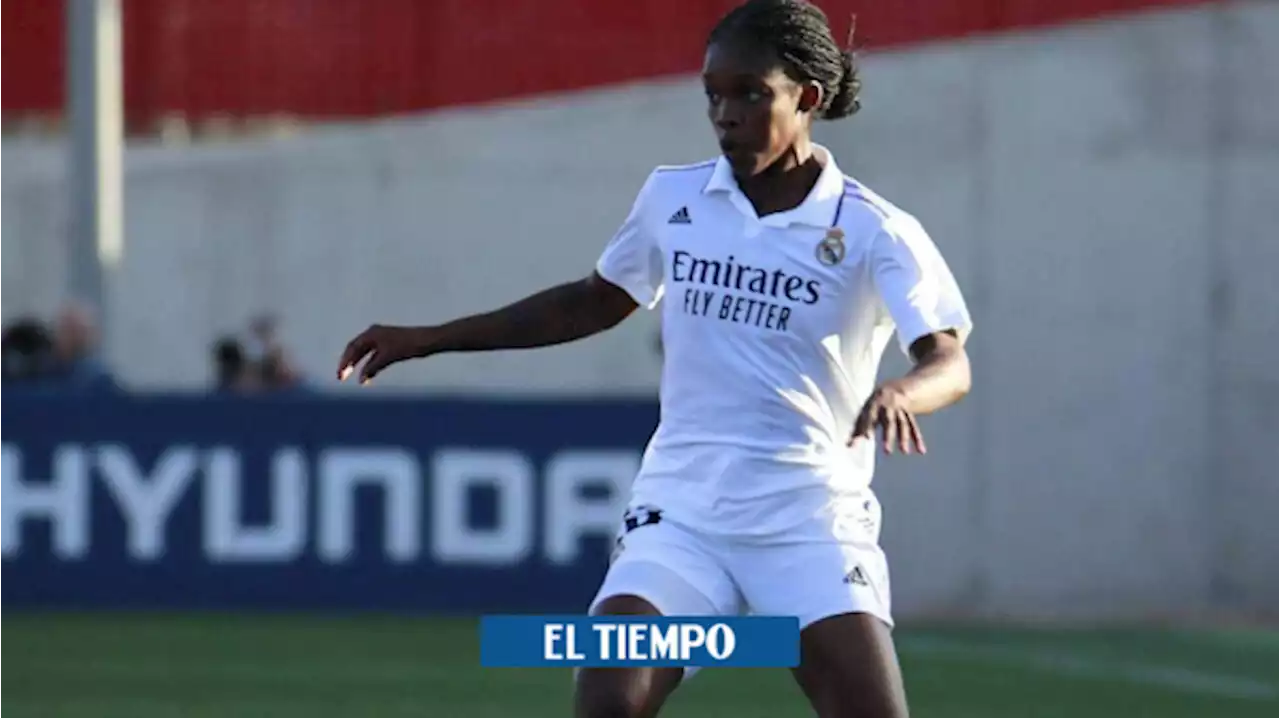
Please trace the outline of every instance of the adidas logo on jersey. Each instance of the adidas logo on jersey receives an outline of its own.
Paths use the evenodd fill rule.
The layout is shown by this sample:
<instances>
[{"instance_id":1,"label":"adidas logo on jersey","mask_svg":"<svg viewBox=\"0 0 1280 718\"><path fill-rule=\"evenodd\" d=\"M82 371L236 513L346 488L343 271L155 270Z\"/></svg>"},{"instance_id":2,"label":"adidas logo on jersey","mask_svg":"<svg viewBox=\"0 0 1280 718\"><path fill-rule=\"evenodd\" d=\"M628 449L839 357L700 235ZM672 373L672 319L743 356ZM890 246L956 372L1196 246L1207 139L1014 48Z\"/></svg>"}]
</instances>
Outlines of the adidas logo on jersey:
<instances>
[{"instance_id":1,"label":"adidas logo on jersey","mask_svg":"<svg viewBox=\"0 0 1280 718\"><path fill-rule=\"evenodd\" d=\"M686 207L682 207L669 218L668 224L691 224L691 218L687 206Z\"/></svg>"}]
</instances>

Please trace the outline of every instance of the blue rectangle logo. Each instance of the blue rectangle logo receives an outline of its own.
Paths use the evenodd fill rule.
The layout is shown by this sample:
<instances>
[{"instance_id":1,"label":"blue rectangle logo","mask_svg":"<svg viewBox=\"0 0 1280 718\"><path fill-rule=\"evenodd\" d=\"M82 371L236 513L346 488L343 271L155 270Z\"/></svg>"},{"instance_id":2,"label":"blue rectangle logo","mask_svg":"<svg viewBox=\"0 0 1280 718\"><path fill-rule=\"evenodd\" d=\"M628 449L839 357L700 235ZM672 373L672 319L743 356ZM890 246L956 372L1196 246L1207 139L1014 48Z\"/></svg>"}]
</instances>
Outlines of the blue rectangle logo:
<instances>
[{"instance_id":1,"label":"blue rectangle logo","mask_svg":"<svg viewBox=\"0 0 1280 718\"><path fill-rule=\"evenodd\" d=\"M481 664L485 667L536 667L555 666L600 667L654 666L796 667L799 661L799 623L798 618L753 616L723 618L635 616L486 616L481 619Z\"/></svg>"}]
</instances>

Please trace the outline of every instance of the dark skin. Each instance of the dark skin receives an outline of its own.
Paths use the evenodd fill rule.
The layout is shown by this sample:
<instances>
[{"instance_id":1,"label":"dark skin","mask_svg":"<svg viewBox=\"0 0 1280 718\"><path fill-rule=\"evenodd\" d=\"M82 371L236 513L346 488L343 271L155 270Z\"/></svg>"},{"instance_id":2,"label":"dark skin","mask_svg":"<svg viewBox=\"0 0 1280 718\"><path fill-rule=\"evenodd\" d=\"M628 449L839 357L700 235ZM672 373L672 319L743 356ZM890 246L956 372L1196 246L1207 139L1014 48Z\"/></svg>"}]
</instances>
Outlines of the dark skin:
<instances>
[{"instance_id":1,"label":"dark skin","mask_svg":"<svg viewBox=\"0 0 1280 718\"><path fill-rule=\"evenodd\" d=\"M822 170L822 162L814 153L809 130L824 97L822 85L789 77L776 57L757 48L734 44L716 44L708 49L703 71L710 120L739 185L760 216L793 209L806 199ZM594 274L583 279L550 288L503 308L436 326L404 327L373 325L348 343L339 363L338 378L345 381L361 366L358 379L364 385L393 363L442 353L534 348L578 340L604 331L625 320L638 306L625 291ZM801 664L792 672L819 717L899 718L908 715L903 686L889 628L869 613L831 616L806 628L801 635ZM919 338L909 347L914 366L905 376L882 383L862 406L848 441L873 440L879 432L883 452L923 453L927 450L916 418L953 404L970 390L970 368L963 346L954 332L939 332ZM583 669L578 680L575 707L577 716L653 716L680 682L682 670L670 668ZM607 598L597 612L606 615L658 615L658 611L641 597L624 595Z\"/></svg>"},{"instance_id":2,"label":"dark skin","mask_svg":"<svg viewBox=\"0 0 1280 718\"><path fill-rule=\"evenodd\" d=\"M636 310L637 304L625 291L593 273L586 278L549 288L495 311L466 317L440 325L415 327L373 325L350 341L340 358L338 376L340 382L350 377L357 365L364 361L359 377L360 384L367 384L383 370L396 363L448 352L466 352L537 348L570 342L600 333L618 324Z\"/></svg>"}]
</instances>

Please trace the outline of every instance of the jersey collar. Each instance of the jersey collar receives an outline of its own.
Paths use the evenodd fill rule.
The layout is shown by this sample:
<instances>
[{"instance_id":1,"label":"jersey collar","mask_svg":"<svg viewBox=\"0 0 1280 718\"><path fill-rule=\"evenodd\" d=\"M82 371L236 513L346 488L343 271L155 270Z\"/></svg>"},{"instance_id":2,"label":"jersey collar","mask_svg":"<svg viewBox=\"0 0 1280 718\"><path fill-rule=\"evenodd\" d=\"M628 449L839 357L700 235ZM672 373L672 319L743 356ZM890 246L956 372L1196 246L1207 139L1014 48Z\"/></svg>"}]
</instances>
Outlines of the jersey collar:
<instances>
[{"instance_id":1,"label":"jersey collar","mask_svg":"<svg viewBox=\"0 0 1280 718\"><path fill-rule=\"evenodd\" d=\"M712 174L703 190L705 194L725 193L734 206L743 214L765 226L781 228L798 225L826 228L833 225L844 192L845 180L831 152L826 148L815 143L813 147L815 153L824 163L823 169L811 192L800 205L791 210L758 217L753 206L740 189L734 177L728 162L722 155L717 161Z\"/></svg>"}]
</instances>

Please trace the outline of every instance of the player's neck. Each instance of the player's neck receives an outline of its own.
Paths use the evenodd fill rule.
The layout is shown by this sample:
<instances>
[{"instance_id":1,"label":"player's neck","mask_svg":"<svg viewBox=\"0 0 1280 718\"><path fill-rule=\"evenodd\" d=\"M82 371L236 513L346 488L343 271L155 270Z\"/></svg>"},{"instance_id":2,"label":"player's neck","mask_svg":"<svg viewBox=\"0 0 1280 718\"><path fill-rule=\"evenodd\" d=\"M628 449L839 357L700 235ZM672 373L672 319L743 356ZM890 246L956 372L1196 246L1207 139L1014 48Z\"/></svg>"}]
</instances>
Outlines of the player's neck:
<instances>
[{"instance_id":1,"label":"player's neck","mask_svg":"<svg viewBox=\"0 0 1280 718\"><path fill-rule=\"evenodd\" d=\"M748 177L738 177L737 181L742 192L751 202L760 216L791 210L803 203L816 183L823 169L823 163L814 151L812 143L806 138L796 142L774 163L758 174Z\"/></svg>"}]
</instances>

